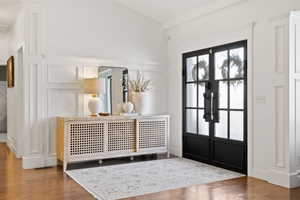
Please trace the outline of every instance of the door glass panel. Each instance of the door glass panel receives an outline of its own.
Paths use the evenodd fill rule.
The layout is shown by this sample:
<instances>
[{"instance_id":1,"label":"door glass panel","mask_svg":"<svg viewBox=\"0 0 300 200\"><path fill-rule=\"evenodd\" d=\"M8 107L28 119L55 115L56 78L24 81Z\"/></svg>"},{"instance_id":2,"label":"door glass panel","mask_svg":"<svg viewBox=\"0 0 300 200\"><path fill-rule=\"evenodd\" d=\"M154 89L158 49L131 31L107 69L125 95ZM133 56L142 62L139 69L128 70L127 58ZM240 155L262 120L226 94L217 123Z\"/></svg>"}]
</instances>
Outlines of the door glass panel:
<instances>
[{"instance_id":1,"label":"door glass panel","mask_svg":"<svg viewBox=\"0 0 300 200\"><path fill-rule=\"evenodd\" d=\"M197 75L197 68L196 70L197 62L197 57L192 57L187 59L186 59L187 79L188 82L192 81L196 81Z\"/></svg>"},{"instance_id":2,"label":"door glass panel","mask_svg":"<svg viewBox=\"0 0 300 200\"><path fill-rule=\"evenodd\" d=\"M202 83L198 85L198 97L199 95L198 99L199 103L198 101L198 107L200 108L204 108L204 99L205 87L205 83Z\"/></svg>"},{"instance_id":3,"label":"door glass panel","mask_svg":"<svg viewBox=\"0 0 300 200\"><path fill-rule=\"evenodd\" d=\"M197 134L197 110L195 109L187 109L186 112L186 130L188 133L192 133Z\"/></svg>"},{"instance_id":4,"label":"door glass panel","mask_svg":"<svg viewBox=\"0 0 300 200\"><path fill-rule=\"evenodd\" d=\"M226 50L227 51L223 51L215 53L215 78L216 80L220 79L224 79L228 78L228 51Z\"/></svg>"},{"instance_id":5,"label":"door glass panel","mask_svg":"<svg viewBox=\"0 0 300 200\"><path fill-rule=\"evenodd\" d=\"M203 120L204 110L198 110L198 116L199 114L198 118L199 122L198 123L198 130L200 135L207 135L208 137L209 133L209 123L207 122L205 122L204 118Z\"/></svg>"},{"instance_id":6,"label":"door glass panel","mask_svg":"<svg viewBox=\"0 0 300 200\"><path fill-rule=\"evenodd\" d=\"M244 81L242 80L238 80L236 81L230 81L230 108L233 109L244 109Z\"/></svg>"},{"instance_id":7,"label":"door glass panel","mask_svg":"<svg viewBox=\"0 0 300 200\"><path fill-rule=\"evenodd\" d=\"M244 113L240 111L231 111L230 114L230 139L234 140L243 141L244 138L243 133L243 119L244 121L243 115Z\"/></svg>"},{"instance_id":8,"label":"door glass panel","mask_svg":"<svg viewBox=\"0 0 300 200\"><path fill-rule=\"evenodd\" d=\"M192 84L187 84L186 86L187 98L186 96L187 100L186 103L187 105L185 106L190 107L197 107L197 84L191 83Z\"/></svg>"},{"instance_id":9,"label":"door glass panel","mask_svg":"<svg viewBox=\"0 0 300 200\"><path fill-rule=\"evenodd\" d=\"M209 78L209 55L207 54L208 55L203 55L198 57L198 79L199 81L208 80Z\"/></svg>"},{"instance_id":10,"label":"door glass panel","mask_svg":"<svg viewBox=\"0 0 300 200\"><path fill-rule=\"evenodd\" d=\"M228 116L227 111L220 111L219 114L220 119L219 123L216 123L215 126L215 137L223 138L227 138L228 136L227 132L228 122Z\"/></svg>"},{"instance_id":11,"label":"door glass panel","mask_svg":"<svg viewBox=\"0 0 300 200\"><path fill-rule=\"evenodd\" d=\"M219 108L223 109L227 109L228 107L228 81L220 81L219 84Z\"/></svg>"},{"instance_id":12,"label":"door glass panel","mask_svg":"<svg viewBox=\"0 0 300 200\"><path fill-rule=\"evenodd\" d=\"M230 50L230 78L243 78L244 74L244 48L236 48L238 49L234 49Z\"/></svg>"}]
</instances>

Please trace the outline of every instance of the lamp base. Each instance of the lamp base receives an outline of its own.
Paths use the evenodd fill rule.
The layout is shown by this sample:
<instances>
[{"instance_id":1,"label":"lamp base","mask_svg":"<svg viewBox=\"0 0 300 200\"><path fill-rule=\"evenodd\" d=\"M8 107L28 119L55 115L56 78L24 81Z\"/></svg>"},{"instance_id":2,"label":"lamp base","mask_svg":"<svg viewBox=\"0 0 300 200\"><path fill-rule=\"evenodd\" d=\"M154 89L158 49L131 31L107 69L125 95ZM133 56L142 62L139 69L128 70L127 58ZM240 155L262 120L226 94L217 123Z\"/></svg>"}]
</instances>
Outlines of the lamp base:
<instances>
[{"instance_id":1,"label":"lamp base","mask_svg":"<svg viewBox=\"0 0 300 200\"><path fill-rule=\"evenodd\" d=\"M98 115L98 114L100 111L100 99L96 97L92 97L89 101L88 103L88 107L91 114L89 115L93 117L99 116Z\"/></svg>"}]
</instances>

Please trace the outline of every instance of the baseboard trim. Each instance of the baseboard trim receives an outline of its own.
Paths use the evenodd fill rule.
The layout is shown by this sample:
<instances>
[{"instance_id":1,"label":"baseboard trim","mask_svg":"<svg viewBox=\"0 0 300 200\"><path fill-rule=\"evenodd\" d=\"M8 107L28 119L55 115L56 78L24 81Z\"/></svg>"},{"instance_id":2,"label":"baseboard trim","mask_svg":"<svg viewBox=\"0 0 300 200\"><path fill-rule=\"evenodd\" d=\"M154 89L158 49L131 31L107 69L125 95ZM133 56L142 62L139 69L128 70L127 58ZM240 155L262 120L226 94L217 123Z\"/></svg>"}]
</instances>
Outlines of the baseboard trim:
<instances>
[{"instance_id":1,"label":"baseboard trim","mask_svg":"<svg viewBox=\"0 0 300 200\"><path fill-rule=\"evenodd\" d=\"M177 145L172 145L171 144L170 149L171 154L179 157L182 157L182 153L181 148Z\"/></svg>"},{"instance_id":2,"label":"baseboard trim","mask_svg":"<svg viewBox=\"0 0 300 200\"><path fill-rule=\"evenodd\" d=\"M249 177L253 177L259 179L267 181L269 181L269 177L267 171L262 169L253 168L250 170L248 170L248 175Z\"/></svg>"},{"instance_id":3,"label":"baseboard trim","mask_svg":"<svg viewBox=\"0 0 300 200\"><path fill-rule=\"evenodd\" d=\"M300 173L286 173L288 172L281 171L274 169L270 170L254 169L252 168L250 171L252 172L248 174L248 176L260 179L268 182L272 184L287 188L293 188L300 187Z\"/></svg>"},{"instance_id":4,"label":"baseboard trim","mask_svg":"<svg viewBox=\"0 0 300 200\"><path fill-rule=\"evenodd\" d=\"M16 155L16 149L13 139L8 136L7 137L7 145L12 152Z\"/></svg>"},{"instance_id":5,"label":"baseboard trim","mask_svg":"<svg viewBox=\"0 0 300 200\"><path fill-rule=\"evenodd\" d=\"M7 141L7 133L0 133L0 142L2 143L6 143Z\"/></svg>"},{"instance_id":6,"label":"baseboard trim","mask_svg":"<svg viewBox=\"0 0 300 200\"><path fill-rule=\"evenodd\" d=\"M300 173L294 173L290 174L290 188L295 188L300 187Z\"/></svg>"},{"instance_id":7,"label":"baseboard trim","mask_svg":"<svg viewBox=\"0 0 300 200\"><path fill-rule=\"evenodd\" d=\"M22 162L23 169L31 169L42 168L55 166L57 165L57 161L56 156L50 156L46 158L44 156L40 155L35 155L37 156L24 156Z\"/></svg>"},{"instance_id":8,"label":"baseboard trim","mask_svg":"<svg viewBox=\"0 0 300 200\"><path fill-rule=\"evenodd\" d=\"M270 179L269 177L268 183L269 181L271 184L278 185L283 187L290 188L290 174L282 171L274 170L270 170L269 175Z\"/></svg>"}]
</instances>

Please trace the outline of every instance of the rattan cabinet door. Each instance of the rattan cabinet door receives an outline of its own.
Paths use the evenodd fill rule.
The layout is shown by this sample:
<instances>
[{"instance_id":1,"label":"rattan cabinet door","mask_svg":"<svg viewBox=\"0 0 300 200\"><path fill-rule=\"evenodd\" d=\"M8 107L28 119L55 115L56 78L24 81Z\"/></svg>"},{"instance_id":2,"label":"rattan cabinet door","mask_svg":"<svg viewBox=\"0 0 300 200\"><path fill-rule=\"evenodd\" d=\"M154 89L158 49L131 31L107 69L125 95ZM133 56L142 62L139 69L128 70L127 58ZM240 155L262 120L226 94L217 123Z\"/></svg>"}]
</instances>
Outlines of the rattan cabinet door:
<instances>
[{"instance_id":1,"label":"rattan cabinet door","mask_svg":"<svg viewBox=\"0 0 300 200\"><path fill-rule=\"evenodd\" d=\"M68 156L68 161L75 161L88 160L96 158L104 152L104 122L96 122L90 121L92 122L72 122L67 124L67 136L66 141L68 141L65 148L67 148Z\"/></svg>"},{"instance_id":2,"label":"rattan cabinet door","mask_svg":"<svg viewBox=\"0 0 300 200\"><path fill-rule=\"evenodd\" d=\"M135 121L133 120L122 120L118 121L114 121L108 122L108 131L107 136L108 134L108 140L107 151L110 153L116 153L116 154L124 152L134 152L136 148L136 140L135 125Z\"/></svg>"},{"instance_id":3,"label":"rattan cabinet door","mask_svg":"<svg viewBox=\"0 0 300 200\"><path fill-rule=\"evenodd\" d=\"M142 120L137 120L138 133L138 137L139 151L147 151L154 150L159 149L157 148L163 149L167 148L167 142L168 124L168 120L164 118L160 119Z\"/></svg>"}]
</instances>

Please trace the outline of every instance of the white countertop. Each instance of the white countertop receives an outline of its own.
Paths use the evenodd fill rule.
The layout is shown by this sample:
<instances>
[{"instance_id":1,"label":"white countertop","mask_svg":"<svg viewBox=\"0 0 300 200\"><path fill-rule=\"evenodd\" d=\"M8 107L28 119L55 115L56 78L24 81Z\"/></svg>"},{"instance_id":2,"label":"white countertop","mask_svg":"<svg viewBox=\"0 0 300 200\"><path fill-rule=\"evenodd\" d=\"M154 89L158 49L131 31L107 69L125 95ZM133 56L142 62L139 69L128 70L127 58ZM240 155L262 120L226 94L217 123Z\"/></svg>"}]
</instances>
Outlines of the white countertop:
<instances>
[{"instance_id":1,"label":"white countertop","mask_svg":"<svg viewBox=\"0 0 300 200\"><path fill-rule=\"evenodd\" d=\"M131 116L117 115L112 115L110 116L95 116L97 117L89 116L60 116L57 118L61 118L65 120L66 121L74 121L74 120L78 121L84 120L82 121L90 120L88 121L97 120L119 120L136 119L149 119L154 118L152 119L161 118L168 118L171 116L167 115L135 115Z\"/></svg>"}]
</instances>

